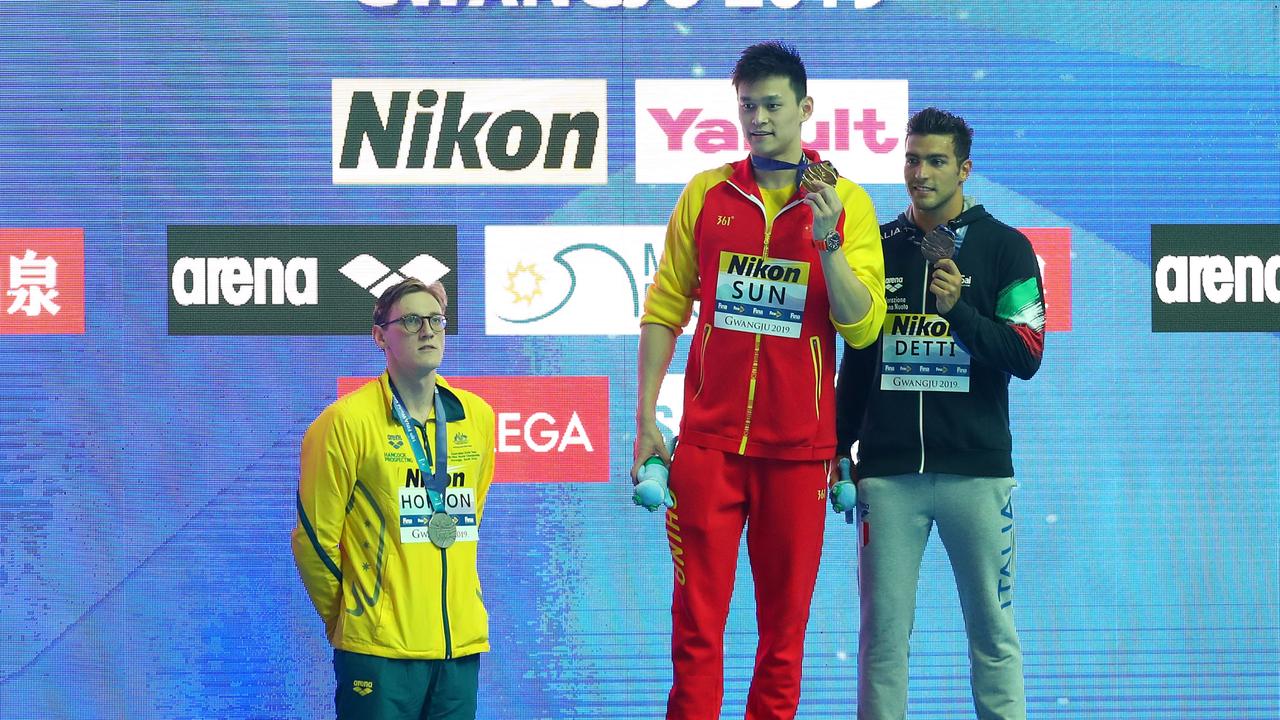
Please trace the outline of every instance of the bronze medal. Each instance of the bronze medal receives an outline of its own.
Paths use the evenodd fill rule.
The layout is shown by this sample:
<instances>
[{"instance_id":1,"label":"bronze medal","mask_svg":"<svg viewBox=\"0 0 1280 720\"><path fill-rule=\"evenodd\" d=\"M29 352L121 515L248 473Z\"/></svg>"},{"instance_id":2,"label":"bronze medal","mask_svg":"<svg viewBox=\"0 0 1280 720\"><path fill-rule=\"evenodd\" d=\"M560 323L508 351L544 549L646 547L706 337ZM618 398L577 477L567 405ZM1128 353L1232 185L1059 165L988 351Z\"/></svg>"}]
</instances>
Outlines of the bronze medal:
<instances>
[{"instance_id":1,"label":"bronze medal","mask_svg":"<svg viewBox=\"0 0 1280 720\"><path fill-rule=\"evenodd\" d=\"M833 186L837 183L838 173L830 161L822 161L818 163L806 165L801 178L800 183L803 189L809 192L816 192L820 190L820 183Z\"/></svg>"},{"instance_id":2,"label":"bronze medal","mask_svg":"<svg viewBox=\"0 0 1280 720\"><path fill-rule=\"evenodd\" d=\"M436 546L442 549L446 549L456 542L458 532L456 520L445 512L434 512L428 522L427 531L429 540Z\"/></svg>"},{"instance_id":3,"label":"bronze medal","mask_svg":"<svg viewBox=\"0 0 1280 720\"><path fill-rule=\"evenodd\" d=\"M948 259L954 256L957 233L946 225L941 225L926 233L920 243L921 254L932 264L944 259Z\"/></svg>"}]
</instances>

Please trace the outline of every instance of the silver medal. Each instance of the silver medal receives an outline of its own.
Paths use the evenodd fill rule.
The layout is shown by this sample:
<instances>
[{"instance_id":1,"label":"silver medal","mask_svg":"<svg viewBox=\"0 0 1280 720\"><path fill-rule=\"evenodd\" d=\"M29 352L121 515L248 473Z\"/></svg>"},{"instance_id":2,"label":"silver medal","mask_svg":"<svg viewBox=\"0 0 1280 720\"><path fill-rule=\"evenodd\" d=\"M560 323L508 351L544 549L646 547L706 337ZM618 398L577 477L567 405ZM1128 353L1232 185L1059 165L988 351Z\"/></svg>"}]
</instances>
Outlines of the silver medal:
<instances>
[{"instance_id":1,"label":"silver medal","mask_svg":"<svg viewBox=\"0 0 1280 720\"><path fill-rule=\"evenodd\" d=\"M458 532L457 527L457 521L451 516L444 512L434 512L428 522L427 531L429 540L436 546L442 549L448 548L456 541Z\"/></svg>"}]
</instances>

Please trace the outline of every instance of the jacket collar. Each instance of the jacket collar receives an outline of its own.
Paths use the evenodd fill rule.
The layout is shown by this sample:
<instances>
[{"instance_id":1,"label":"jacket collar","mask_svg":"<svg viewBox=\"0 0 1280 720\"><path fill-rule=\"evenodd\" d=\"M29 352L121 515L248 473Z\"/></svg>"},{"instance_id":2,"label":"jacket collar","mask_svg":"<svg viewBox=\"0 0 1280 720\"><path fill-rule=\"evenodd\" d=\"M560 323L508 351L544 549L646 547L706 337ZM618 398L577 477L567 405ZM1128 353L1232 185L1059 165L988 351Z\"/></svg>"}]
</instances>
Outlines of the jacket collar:
<instances>
[{"instance_id":1,"label":"jacket collar","mask_svg":"<svg viewBox=\"0 0 1280 720\"><path fill-rule=\"evenodd\" d=\"M446 422L455 422L466 418L465 411L461 400L443 377L437 374L436 381L437 392L441 395ZM387 414L391 422L395 423L399 422L395 417L392 407L392 401L393 395L391 390L389 374L385 369L379 379L383 394Z\"/></svg>"},{"instance_id":2,"label":"jacket collar","mask_svg":"<svg viewBox=\"0 0 1280 720\"><path fill-rule=\"evenodd\" d=\"M742 160L731 164L733 170L730 179L733 184L746 193L760 197L760 191L755 176L750 155ZM816 151L809 149L803 149L802 151L810 164L821 162L821 158ZM799 192L799 186L796 191Z\"/></svg>"}]
</instances>

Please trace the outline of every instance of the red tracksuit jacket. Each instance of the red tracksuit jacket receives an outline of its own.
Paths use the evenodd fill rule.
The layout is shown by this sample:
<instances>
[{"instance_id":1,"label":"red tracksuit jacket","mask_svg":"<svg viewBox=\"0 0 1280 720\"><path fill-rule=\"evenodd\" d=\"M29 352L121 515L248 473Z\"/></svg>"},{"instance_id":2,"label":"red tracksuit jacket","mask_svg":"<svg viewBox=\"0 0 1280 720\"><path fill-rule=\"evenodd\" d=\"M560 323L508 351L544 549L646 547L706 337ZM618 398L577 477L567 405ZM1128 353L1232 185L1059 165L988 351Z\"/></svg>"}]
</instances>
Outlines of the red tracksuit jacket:
<instances>
[{"instance_id":1,"label":"red tracksuit jacket","mask_svg":"<svg viewBox=\"0 0 1280 720\"><path fill-rule=\"evenodd\" d=\"M662 259L647 295L642 323L661 323L679 333L690 317L693 300L699 301L700 314L687 363L681 441L743 455L790 460L828 460L835 454L834 391L835 336L837 332L854 347L865 347L876 340L885 315L883 258L874 208L864 189L841 177L835 188L845 208L839 226L845 239L842 251L859 281L867 287L873 300L871 310L858 322L844 326L831 319L825 276L811 236L812 214L798 191L774 218L768 217L748 159L698 174L686 187L670 219ZM820 160L815 152L805 151L812 162Z\"/></svg>"}]
</instances>

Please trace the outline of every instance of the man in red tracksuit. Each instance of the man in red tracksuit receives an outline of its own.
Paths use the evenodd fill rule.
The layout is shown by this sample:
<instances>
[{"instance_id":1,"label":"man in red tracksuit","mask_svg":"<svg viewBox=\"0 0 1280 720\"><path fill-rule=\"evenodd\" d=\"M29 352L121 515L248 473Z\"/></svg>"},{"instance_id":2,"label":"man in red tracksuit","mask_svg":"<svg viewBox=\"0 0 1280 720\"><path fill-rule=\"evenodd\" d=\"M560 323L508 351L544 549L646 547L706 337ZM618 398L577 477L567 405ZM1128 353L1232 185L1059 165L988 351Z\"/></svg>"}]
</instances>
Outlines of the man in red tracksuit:
<instances>
[{"instance_id":1,"label":"man in red tracksuit","mask_svg":"<svg viewBox=\"0 0 1280 720\"><path fill-rule=\"evenodd\" d=\"M800 177L806 166L820 162L816 152L802 150L800 127L813 113L804 66L794 49L779 43L762 43L745 49L733 73L742 128L752 157L699 174L687 185L670 219L662 259L645 302L639 349L639 385L633 479L644 461L655 455L671 460L655 421L656 396L694 302L701 306L687 364L680 449L670 470L671 507L665 523L674 563L672 662L675 675L666 710L669 720L719 719L723 695L723 637L744 525L756 591L759 642L745 717L754 720L793 718L798 704L804 636L821 553L828 477L836 453L834 415L834 339L837 332L854 347L865 347L877 338L885 313L883 261L876 217L868 195L843 177L801 188Z\"/></svg>"}]
</instances>

